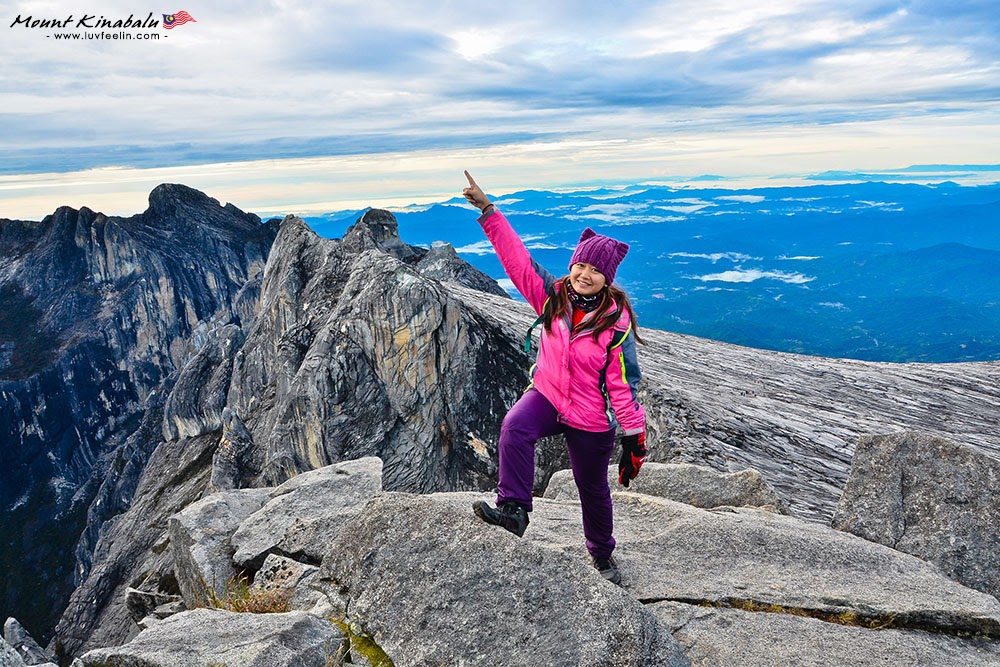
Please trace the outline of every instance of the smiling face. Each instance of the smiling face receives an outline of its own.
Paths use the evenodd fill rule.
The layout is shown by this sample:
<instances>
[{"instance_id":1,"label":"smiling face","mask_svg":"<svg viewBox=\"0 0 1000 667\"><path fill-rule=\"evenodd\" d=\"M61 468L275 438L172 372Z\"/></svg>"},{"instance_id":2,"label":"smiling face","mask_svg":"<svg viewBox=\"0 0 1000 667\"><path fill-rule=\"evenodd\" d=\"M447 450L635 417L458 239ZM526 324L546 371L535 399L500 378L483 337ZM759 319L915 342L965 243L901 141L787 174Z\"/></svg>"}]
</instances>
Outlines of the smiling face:
<instances>
[{"instance_id":1,"label":"smiling face","mask_svg":"<svg viewBox=\"0 0 1000 667\"><path fill-rule=\"evenodd\" d=\"M585 296L597 295L606 284L606 277L592 265L585 262L577 262L570 267L570 282L574 290L579 294Z\"/></svg>"}]
</instances>

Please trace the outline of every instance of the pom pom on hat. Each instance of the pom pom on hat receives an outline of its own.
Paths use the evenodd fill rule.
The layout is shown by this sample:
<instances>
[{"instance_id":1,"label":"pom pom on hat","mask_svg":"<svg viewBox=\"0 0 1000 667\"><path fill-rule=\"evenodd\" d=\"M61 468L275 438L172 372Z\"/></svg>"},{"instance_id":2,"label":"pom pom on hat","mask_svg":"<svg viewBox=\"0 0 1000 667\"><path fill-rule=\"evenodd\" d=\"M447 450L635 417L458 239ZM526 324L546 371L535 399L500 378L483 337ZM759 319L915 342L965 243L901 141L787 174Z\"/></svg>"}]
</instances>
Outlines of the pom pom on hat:
<instances>
[{"instance_id":1,"label":"pom pom on hat","mask_svg":"<svg viewBox=\"0 0 1000 667\"><path fill-rule=\"evenodd\" d=\"M628 244L616 240L596 233L591 228L586 228L581 235L580 239L570 261L570 267L579 262L589 263L603 274L608 284L612 283L619 265L626 255L629 249Z\"/></svg>"}]
</instances>

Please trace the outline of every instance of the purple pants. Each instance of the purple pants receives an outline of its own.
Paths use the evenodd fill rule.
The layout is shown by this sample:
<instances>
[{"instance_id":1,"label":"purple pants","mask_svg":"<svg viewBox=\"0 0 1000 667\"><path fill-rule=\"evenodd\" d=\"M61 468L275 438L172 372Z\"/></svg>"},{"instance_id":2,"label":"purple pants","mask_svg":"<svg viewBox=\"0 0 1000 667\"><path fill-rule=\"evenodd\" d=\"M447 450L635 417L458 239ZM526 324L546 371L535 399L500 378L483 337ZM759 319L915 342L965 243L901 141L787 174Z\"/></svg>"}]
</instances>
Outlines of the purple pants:
<instances>
[{"instance_id":1,"label":"purple pants","mask_svg":"<svg viewBox=\"0 0 1000 667\"><path fill-rule=\"evenodd\" d=\"M608 467L614 444L615 431L591 432L573 428L559 422L557 411L547 399L535 389L529 389L504 417L499 440L499 474L497 503L514 501L531 511L534 474L534 460L535 444L540 438L564 433L573 475L580 495L584 534L588 551L594 558L608 558L614 549L612 501L607 479Z\"/></svg>"}]
</instances>

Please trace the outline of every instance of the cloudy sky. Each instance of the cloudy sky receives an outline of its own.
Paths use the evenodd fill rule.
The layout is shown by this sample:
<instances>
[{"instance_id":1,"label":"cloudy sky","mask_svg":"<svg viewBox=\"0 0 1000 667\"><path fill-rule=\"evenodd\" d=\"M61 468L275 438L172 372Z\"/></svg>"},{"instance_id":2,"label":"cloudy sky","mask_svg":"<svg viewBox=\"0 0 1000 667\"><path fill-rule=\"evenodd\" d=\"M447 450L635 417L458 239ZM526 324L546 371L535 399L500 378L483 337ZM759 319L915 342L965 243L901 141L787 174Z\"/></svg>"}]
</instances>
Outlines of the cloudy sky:
<instances>
[{"instance_id":1,"label":"cloudy sky","mask_svg":"<svg viewBox=\"0 0 1000 667\"><path fill-rule=\"evenodd\" d=\"M303 0L193 1L171 6L113 0L1 0L0 53L0 217L39 218L64 203L123 215L143 210L147 192L159 182L183 182L250 211L301 213L447 199L460 191L467 167L493 192L594 183L678 182L709 173L749 181L776 176L789 179L832 170L889 171L915 164L992 164L1000 147L1000 14L991 1L745 0L465 2L307 2ZM159 40L62 39L56 33L119 33L76 26L83 16L142 19L185 10L197 20L171 29L125 30ZM66 21L66 28L29 27L24 19Z\"/></svg>"}]
</instances>

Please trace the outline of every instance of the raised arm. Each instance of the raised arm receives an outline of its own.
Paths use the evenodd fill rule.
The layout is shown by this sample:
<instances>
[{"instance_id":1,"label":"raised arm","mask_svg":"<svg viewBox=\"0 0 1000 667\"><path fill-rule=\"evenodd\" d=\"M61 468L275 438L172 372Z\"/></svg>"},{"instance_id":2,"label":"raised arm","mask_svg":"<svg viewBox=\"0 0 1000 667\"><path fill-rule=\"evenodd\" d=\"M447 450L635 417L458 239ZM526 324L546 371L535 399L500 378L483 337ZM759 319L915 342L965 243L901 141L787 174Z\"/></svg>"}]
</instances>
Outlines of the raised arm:
<instances>
[{"instance_id":1,"label":"raised arm","mask_svg":"<svg viewBox=\"0 0 1000 667\"><path fill-rule=\"evenodd\" d=\"M469 173L464 171L470 185L463 190L463 196L471 203L482 211L479 221L483 228L508 276L515 286L537 313L541 314L550 290L556 278L533 260L523 243L506 218L489 200Z\"/></svg>"}]
</instances>

